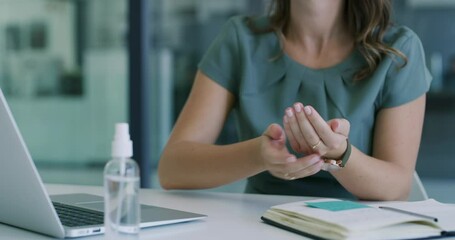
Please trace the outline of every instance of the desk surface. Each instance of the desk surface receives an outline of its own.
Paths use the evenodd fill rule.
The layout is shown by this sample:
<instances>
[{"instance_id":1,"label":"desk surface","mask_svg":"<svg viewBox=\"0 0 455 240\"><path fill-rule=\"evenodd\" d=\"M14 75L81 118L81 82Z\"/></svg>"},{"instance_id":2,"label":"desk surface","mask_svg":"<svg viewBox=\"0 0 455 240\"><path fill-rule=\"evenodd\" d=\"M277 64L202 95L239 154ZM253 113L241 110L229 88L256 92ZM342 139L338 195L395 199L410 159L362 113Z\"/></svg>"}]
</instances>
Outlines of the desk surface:
<instances>
[{"instance_id":1,"label":"desk surface","mask_svg":"<svg viewBox=\"0 0 455 240\"><path fill-rule=\"evenodd\" d=\"M233 193L226 193L199 191L167 191L152 189L142 189L140 195L141 203L158 206L199 213L209 215L205 220L149 228L141 230L140 240L153 239L158 239L162 240L169 239L183 239L187 240L196 239L272 239L302 239L302 236L265 224L259 219L263 212L271 206L288 202L303 200L307 198L288 196L279 196ZM66 185L54 185L46 184L49 194L86 193L102 195L103 191L102 187ZM34 239L38 240L51 238L38 234L12 227L0 224L0 239ZM103 235L90 237L84 239L104 239Z\"/></svg>"}]
</instances>

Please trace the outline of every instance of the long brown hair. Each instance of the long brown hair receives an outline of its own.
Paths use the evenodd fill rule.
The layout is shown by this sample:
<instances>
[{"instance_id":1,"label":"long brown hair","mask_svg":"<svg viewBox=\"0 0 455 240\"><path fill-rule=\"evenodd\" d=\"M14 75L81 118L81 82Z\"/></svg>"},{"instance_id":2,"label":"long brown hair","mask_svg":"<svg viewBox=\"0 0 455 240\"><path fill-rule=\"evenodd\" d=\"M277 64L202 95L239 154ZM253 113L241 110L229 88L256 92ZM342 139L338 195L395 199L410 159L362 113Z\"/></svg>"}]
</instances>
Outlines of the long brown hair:
<instances>
[{"instance_id":1,"label":"long brown hair","mask_svg":"<svg viewBox=\"0 0 455 240\"><path fill-rule=\"evenodd\" d=\"M391 23L392 6L390 0L346 0L345 12L348 28L353 35L355 42L357 48L365 60L367 64L364 68L360 69L355 75L355 80L363 79L373 73L385 55L393 56L397 56L403 60L403 66L407 64L407 59L405 55L396 49L389 46L383 42L384 35ZM251 20L249 24L252 30L257 33L263 33L274 32L278 33L286 31L290 20L290 0L272 0L269 13L270 23L267 28L259 29L254 27Z\"/></svg>"}]
</instances>

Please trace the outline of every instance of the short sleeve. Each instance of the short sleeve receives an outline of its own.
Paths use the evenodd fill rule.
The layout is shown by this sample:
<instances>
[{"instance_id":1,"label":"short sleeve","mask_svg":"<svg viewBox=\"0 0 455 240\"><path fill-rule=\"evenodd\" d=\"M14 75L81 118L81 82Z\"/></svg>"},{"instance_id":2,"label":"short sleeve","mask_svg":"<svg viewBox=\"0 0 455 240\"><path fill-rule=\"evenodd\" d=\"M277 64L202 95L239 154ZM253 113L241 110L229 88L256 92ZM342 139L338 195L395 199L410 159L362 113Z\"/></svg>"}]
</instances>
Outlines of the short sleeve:
<instances>
[{"instance_id":1,"label":"short sleeve","mask_svg":"<svg viewBox=\"0 0 455 240\"><path fill-rule=\"evenodd\" d=\"M241 64L240 59L238 39L238 32L236 27L236 23L239 18L235 17L229 20L223 27L221 31L210 46L200 62L198 66L200 71L201 71L213 80L235 95L238 91L238 84L236 83L240 64Z\"/></svg>"},{"instance_id":2,"label":"short sleeve","mask_svg":"<svg viewBox=\"0 0 455 240\"><path fill-rule=\"evenodd\" d=\"M400 43L401 46L392 46L401 51L407 58L407 65L401 66L403 62L400 58L396 57L395 62L391 65L386 77L382 99L383 98L382 107L386 108L399 106L414 100L421 96L429 90L432 78L426 66L425 60L425 56L421 42L417 35L409 29L407 29L406 39Z\"/></svg>"}]
</instances>

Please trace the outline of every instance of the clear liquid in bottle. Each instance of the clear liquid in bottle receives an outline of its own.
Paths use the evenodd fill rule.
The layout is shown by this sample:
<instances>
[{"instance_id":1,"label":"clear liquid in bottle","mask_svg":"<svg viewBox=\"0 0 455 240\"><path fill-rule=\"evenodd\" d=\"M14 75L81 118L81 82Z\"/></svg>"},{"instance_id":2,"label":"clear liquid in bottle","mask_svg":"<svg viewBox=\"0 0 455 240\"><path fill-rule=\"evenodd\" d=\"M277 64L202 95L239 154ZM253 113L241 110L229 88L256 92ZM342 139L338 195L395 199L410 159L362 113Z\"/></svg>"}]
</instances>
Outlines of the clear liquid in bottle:
<instances>
[{"instance_id":1,"label":"clear liquid in bottle","mask_svg":"<svg viewBox=\"0 0 455 240\"><path fill-rule=\"evenodd\" d=\"M133 239L138 236L140 228L139 186L140 179L139 174L139 168L136 162L130 158L132 154L132 144L130 139L129 141L128 125L124 123L116 125L116 136L113 142L113 147L112 151L113 159L106 164L104 171L104 182L105 214L104 220L105 222L105 234L108 239Z\"/></svg>"}]
</instances>

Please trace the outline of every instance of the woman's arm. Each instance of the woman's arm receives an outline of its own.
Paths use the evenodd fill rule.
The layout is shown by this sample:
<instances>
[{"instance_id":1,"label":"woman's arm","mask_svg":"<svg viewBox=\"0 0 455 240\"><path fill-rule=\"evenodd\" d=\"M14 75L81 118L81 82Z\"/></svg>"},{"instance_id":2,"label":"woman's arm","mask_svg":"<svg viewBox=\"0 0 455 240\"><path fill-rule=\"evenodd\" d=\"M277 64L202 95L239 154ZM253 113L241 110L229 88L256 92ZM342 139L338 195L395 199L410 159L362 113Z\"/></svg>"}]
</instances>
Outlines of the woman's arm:
<instances>
[{"instance_id":1,"label":"woman's arm","mask_svg":"<svg viewBox=\"0 0 455 240\"><path fill-rule=\"evenodd\" d=\"M407 200L411 185L419 148L423 124L425 104L425 94L416 100L400 106L381 110L377 115L373 143L373 151L372 156L368 156L352 146L352 152L346 165L343 169L336 171L331 171L332 175L350 192L361 199L372 200ZM333 124L328 124L310 105L304 108L296 103L295 105L301 107L294 110L288 107L284 118L286 133L294 150L310 153L314 152L320 154L323 158L338 159L343 155L347 147L345 139L349 131L349 123L337 120L344 126L342 131L333 129Z\"/></svg>"},{"instance_id":2,"label":"woman's arm","mask_svg":"<svg viewBox=\"0 0 455 240\"><path fill-rule=\"evenodd\" d=\"M214 144L233 105L235 100L232 94L202 73L198 72L189 97L174 127L173 131L163 152L159 163L158 172L160 181L163 188L207 188L214 187L240 179L261 172L263 168L258 159L259 153L251 150L259 148L257 139L237 144L222 146L218 146Z\"/></svg>"},{"instance_id":3,"label":"woman's arm","mask_svg":"<svg viewBox=\"0 0 455 240\"><path fill-rule=\"evenodd\" d=\"M412 181L412 176L414 171L419 149L424 118L425 102L425 94L416 100L400 106L381 110L377 115L373 143L373 152L372 156L368 156L353 147L351 156L345 168L339 171L335 171L332 173L343 186L349 191L361 199L382 200L406 200L410 192Z\"/></svg>"},{"instance_id":4,"label":"woman's arm","mask_svg":"<svg viewBox=\"0 0 455 240\"><path fill-rule=\"evenodd\" d=\"M288 152L285 143L286 138L282 129L279 125L271 124L261 137L230 145L218 146L214 144L221 130L229 112L233 107L235 99L231 93L201 72L198 72L190 95L175 125L171 135L161 157L158 169L160 183L164 189L195 189L216 187L251 176L263 171L267 170L277 177L287 178L287 173L294 169L305 168L312 172L311 165L318 161L311 155L304 159L297 159Z\"/></svg>"}]
</instances>

